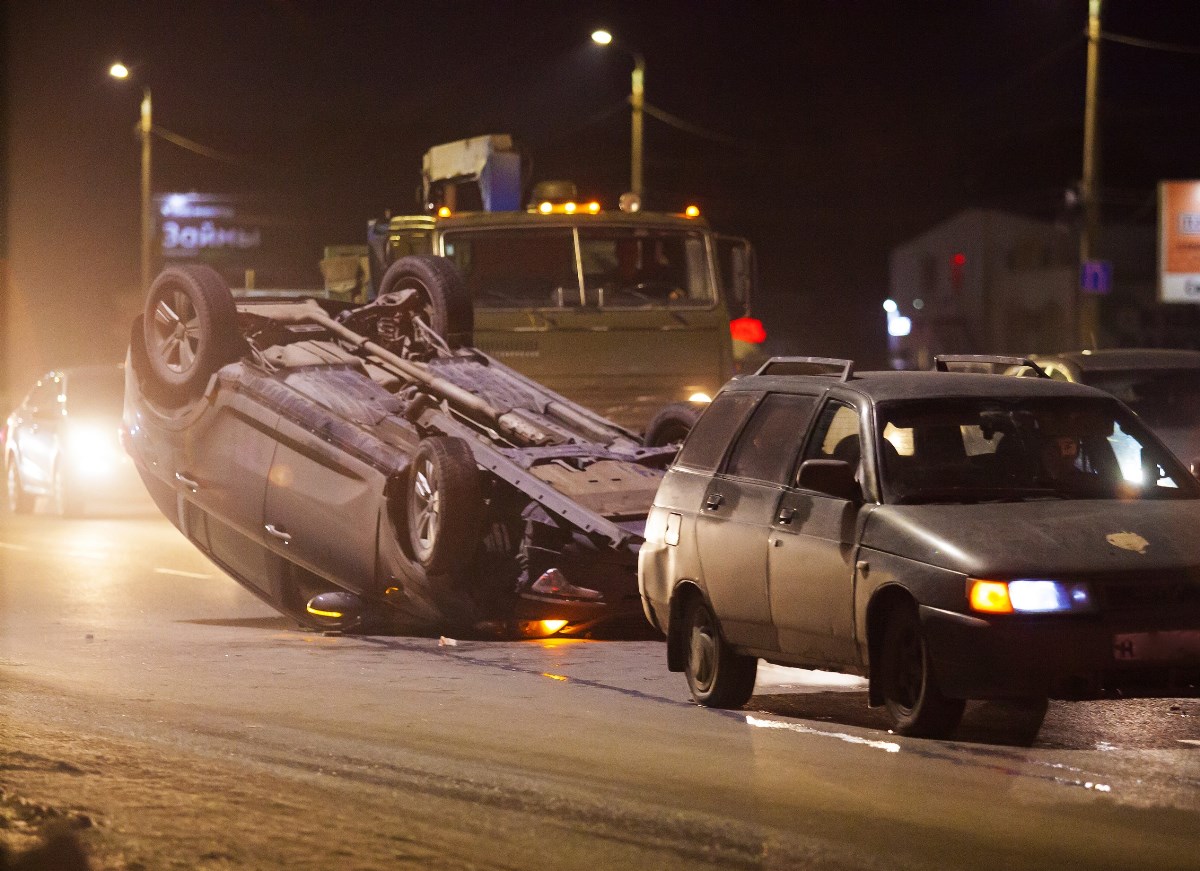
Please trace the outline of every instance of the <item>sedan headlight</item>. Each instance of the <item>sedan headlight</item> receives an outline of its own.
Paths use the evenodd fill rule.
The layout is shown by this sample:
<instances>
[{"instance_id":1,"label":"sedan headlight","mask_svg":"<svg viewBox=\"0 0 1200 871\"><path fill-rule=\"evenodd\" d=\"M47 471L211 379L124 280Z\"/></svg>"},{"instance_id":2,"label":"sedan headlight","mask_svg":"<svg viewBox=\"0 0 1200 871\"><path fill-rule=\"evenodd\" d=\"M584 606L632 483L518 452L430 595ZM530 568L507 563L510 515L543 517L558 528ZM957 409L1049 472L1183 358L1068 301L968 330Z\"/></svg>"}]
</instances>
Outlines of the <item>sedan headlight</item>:
<instances>
[{"instance_id":1,"label":"sedan headlight","mask_svg":"<svg viewBox=\"0 0 1200 871\"><path fill-rule=\"evenodd\" d=\"M988 580L969 578L967 582L968 601L972 610L991 614L1084 612L1093 610L1093 601L1087 584L1080 582L1066 582L1043 579L1018 579L1007 581Z\"/></svg>"},{"instance_id":2,"label":"sedan headlight","mask_svg":"<svg viewBox=\"0 0 1200 871\"><path fill-rule=\"evenodd\" d=\"M73 468L85 474L95 474L102 475L111 473L120 461L120 451L116 430L99 424L77 424L71 426L67 433L66 447L69 460Z\"/></svg>"}]
</instances>

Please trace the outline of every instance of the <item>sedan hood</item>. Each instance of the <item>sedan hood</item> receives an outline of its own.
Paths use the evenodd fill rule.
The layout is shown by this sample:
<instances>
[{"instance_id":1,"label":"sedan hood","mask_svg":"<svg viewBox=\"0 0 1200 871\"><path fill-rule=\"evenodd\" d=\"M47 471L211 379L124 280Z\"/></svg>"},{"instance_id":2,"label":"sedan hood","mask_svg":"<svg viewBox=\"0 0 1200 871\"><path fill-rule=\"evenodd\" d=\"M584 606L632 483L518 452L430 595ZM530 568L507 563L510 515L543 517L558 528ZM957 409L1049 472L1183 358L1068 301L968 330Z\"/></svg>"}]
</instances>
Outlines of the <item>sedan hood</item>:
<instances>
[{"instance_id":1,"label":"sedan hood","mask_svg":"<svg viewBox=\"0 0 1200 871\"><path fill-rule=\"evenodd\" d=\"M1063 576L1108 572L1126 572L1200 566L1200 500L1119 502L1085 500L963 505L880 506L872 512L862 536L864 546L977 577L994 578Z\"/></svg>"}]
</instances>

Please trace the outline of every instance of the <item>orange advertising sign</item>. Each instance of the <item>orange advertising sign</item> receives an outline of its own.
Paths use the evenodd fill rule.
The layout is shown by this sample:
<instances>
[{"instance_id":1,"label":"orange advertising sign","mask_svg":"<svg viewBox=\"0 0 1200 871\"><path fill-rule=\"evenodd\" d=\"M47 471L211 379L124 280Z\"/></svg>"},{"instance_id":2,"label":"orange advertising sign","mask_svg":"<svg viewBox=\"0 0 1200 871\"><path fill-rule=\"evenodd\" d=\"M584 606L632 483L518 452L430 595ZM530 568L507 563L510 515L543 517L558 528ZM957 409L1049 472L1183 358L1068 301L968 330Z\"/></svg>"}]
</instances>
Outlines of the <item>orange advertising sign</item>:
<instances>
[{"instance_id":1,"label":"orange advertising sign","mask_svg":"<svg viewBox=\"0 0 1200 871\"><path fill-rule=\"evenodd\" d=\"M1200 181L1172 181L1159 183L1160 218L1159 225L1160 249L1160 299L1164 302L1187 302L1200 303Z\"/></svg>"}]
</instances>

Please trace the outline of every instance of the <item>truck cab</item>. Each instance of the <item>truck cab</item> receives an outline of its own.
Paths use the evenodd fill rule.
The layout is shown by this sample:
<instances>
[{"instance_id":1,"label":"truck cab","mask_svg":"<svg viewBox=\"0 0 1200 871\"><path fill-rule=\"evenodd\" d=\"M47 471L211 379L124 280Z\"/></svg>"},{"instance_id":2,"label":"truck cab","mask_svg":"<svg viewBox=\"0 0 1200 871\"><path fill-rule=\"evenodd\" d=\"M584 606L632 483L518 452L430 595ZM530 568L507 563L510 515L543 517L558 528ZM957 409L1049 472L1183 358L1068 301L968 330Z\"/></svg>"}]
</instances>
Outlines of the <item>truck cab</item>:
<instances>
[{"instance_id":1,"label":"truck cab","mask_svg":"<svg viewBox=\"0 0 1200 871\"><path fill-rule=\"evenodd\" d=\"M462 273L474 303L474 345L534 379L628 428L639 430L668 402L706 402L739 367L730 323L747 315L755 272L753 248L744 239L717 235L693 206L673 213L641 211L637 200L625 194L618 209L604 209L599 201L581 198L570 182L538 184L526 204L520 208L519 162L507 137L481 137L431 150L425 160L425 214L397 216L370 223L364 292L373 298L384 270L400 256L429 253L450 259ZM743 357L757 349L754 342L738 341Z\"/></svg>"}]
</instances>

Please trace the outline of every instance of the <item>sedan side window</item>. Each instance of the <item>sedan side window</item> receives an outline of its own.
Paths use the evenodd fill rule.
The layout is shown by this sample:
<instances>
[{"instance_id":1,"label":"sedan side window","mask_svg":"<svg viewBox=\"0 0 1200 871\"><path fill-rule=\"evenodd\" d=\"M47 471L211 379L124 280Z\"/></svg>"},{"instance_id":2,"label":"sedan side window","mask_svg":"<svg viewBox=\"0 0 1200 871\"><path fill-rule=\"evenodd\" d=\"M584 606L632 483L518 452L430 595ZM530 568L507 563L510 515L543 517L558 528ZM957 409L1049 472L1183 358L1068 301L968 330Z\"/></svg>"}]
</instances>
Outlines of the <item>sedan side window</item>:
<instances>
[{"instance_id":1,"label":"sedan side window","mask_svg":"<svg viewBox=\"0 0 1200 871\"><path fill-rule=\"evenodd\" d=\"M859 465L861 454L858 414L854 407L844 403L832 400L824 406L813 432L804 455L804 459L832 459L846 461L857 469Z\"/></svg>"},{"instance_id":2,"label":"sedan side window","mask_svg":"<svg viewBox=\"0 0 1200 871\"><path fill-rule=\"evenodd\" d=\"M690 431L681 449L675 465L710 473L714 472L720 464L727 446L758 401L762 394L737 392L720 394L704 412Z\"/></svg>"},{"instance_id":3,"label":"sedan side window","mask_svg":"<svg viewBox=\"0 0 1200 871\"><path fill-rule=\"evenodd\" d=\"M811 419L816 402L815 396L791 394L768 394L744 428L730 457L726 471L730 475L774 483L784 483L800 443Z\"/></svg>"}]
</instances>

